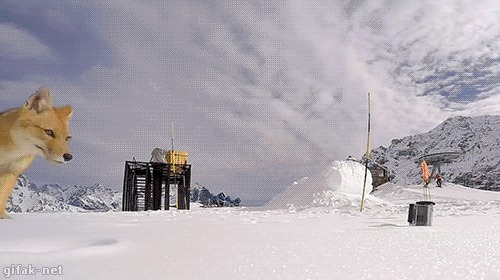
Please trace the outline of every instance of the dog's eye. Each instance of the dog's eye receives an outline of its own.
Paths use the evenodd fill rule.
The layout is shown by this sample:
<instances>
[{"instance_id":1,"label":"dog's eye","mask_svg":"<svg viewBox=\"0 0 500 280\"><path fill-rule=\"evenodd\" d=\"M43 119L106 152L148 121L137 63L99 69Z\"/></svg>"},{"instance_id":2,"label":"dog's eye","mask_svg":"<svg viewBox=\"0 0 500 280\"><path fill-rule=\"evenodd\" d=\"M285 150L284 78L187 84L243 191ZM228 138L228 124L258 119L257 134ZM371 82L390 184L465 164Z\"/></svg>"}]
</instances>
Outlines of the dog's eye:
<instances>
[{"instance_id":1,"label":"dog's eye","mask_svg":"<svg viewBox=\"0 0 500 280\"><path fill-rule=\"evenodd\" d=\"M67 136L66 139L66 141L68 141L73 137L71 136Z\"/></svg>"},{"instance_id":2,"label":"dog's eye","mask_svg":"<svg viewBox=\"0 0 500 280\"><path fill-rule=\"evenodd\" d=\"M55 137L53 130L49 129L46 129L45 132L48 136Z\"/></svg>"}]
</instances>

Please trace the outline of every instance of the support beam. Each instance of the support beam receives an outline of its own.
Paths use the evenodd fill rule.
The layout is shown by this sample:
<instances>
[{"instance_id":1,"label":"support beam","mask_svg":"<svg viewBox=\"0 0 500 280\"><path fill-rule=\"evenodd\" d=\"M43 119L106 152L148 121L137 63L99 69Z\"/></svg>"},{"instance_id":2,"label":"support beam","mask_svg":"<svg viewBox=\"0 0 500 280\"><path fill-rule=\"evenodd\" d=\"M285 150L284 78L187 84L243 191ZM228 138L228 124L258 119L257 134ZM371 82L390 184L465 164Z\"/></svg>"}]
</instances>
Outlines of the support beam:
<instances>
[{"instance_id":1,"label":"support beam","mask_svg":"<svg viewBox=\"0 0 500 280\"><path fill-rule=\"evenodd\" d=\"M186 197L186 209L189 210L190 210L190 198L191 200L190 193L190 188L191 170L191 166L186 166L185 184L186 192L187 196Z\"/></svg>"},{"instance_id":2,"label":"support beam","mask_svg":"<svg viewBox=\"0 0 500 280\"><path fill-rule=\"evenodd\" d=\"M178 185L178 208L179 210L183 210L187 209L186 202L186 193L185 180L185 176L183 175L179 175L180 179Z\"/></svg>"},{"instance_id":3,"label":"support beam","mask_svg":"<svg viewBox=\"0 0 500 280\"><path fill-rule=\"evenodd\" d=\"M123 190L124 190L122 194L122 211L129 211L128 204L129 206L129 199L128 197L131 191L130 189L129 180L129 170L127 162L125 165L124 175Z\"/></svg>"},{"instance_id":4,"label":"support beam","mask_svg":"<svg viewBox=\"0 0 500 280\"><path fill-rule=\"evenodd\" d=\"M153 162L152 164L153 170L153 181L152 179L153 185L153 203L152 210L161 210L161 202L162 188L161 190L162 184L162 172L161 165L157 165L159 164Z\"/></svg>"},{"instance_id":5,"label":"support beam","mask_svg":"<svg viewBox=\"0 0 500 280\"><path fill-rule=\"evenodd\" d=\"M164 174L166 174L165 179L165 183L164 202L164 208L165 210L169 210L170 206L170 186L171 180L170 173L171 167L170 169L170 164L167 164L167 168L166 173L164 169Z\"/></svg>"},{"instance_id":6,"label":"support beam","mask_svg":"<svg viewBox=\"0 0 500 280\"><path fill-rule=\"evenodd\" d=\"M146 176L145 187L145 203L144 210L147 211L151 209L152 209L152 200L151 198L152 194L152 190L151 186L152 180L151 168L149 165L146 167L146 171L145 178Z\"/></svg>"}]
</instances>

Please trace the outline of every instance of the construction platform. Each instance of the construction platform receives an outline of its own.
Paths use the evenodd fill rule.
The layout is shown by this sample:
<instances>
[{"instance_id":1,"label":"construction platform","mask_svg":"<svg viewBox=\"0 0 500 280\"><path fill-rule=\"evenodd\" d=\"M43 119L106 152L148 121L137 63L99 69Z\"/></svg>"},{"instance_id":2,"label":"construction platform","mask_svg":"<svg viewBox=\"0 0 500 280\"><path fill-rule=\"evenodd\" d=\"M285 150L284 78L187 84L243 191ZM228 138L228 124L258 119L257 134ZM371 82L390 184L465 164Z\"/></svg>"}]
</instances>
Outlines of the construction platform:
<instances>
[{"instance_id":1,"label":"construction platform","mask_svg":"<svg viewBox=\"0 0 500 280\"><path fill-rule=\"evenodd\" d=\"M169 210L170 206L170 187L177 187L177 209L181 209L190 210L190 190L191 164L174 164L158 162L150 162L126 161L124 175L122 211L136 211L159 210Z\"/></svg>"}]
</instances>

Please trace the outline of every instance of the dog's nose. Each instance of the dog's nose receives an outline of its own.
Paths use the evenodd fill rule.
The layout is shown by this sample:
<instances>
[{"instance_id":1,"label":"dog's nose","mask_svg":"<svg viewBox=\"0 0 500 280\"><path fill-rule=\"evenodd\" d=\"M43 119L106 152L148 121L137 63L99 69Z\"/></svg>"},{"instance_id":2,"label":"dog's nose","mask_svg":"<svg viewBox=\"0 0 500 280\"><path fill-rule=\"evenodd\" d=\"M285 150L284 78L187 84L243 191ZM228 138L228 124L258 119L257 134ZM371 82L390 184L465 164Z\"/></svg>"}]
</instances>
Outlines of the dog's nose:
<instances>
[{"instance_id":1,"label":"dog's nose","mask_svg":"<svg viewBox=\"0 0 500 280\"><path fill-rule=\"evenodd\" d=\"M66 162L69 161L73 158L72 155L67 153L68 154L64 154L63 157Z\"/></svg>"}]
</instances>

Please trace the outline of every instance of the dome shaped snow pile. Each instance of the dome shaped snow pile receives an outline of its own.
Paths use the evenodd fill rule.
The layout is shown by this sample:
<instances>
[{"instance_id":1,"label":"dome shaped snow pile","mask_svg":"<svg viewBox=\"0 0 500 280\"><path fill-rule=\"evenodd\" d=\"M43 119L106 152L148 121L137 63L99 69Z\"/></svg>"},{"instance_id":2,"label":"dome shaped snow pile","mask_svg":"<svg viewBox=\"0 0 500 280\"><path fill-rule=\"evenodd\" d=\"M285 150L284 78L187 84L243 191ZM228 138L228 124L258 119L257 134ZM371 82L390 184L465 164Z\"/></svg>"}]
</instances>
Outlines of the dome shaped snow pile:
<instances>
[{"instance_id":1,"label":"dome shaped snow pile","mask_svg":"<svg viewBox=\"0 0 500 280\"><path fill-rule=\"evenodd\" d=\"M315 199L329 191L337 193L348 194L352 197L352 195L361 197L362 193L365 171L365 167L360 163L353 161L335 161L323 171L313 176L297 182L290 186L267 203L266 207L271 209L286 208L292 205L296 207L311 205ZM365 194L369 194L372 189L372 179L371 174L368 169Z\"/></svg>"}]
</instances>

